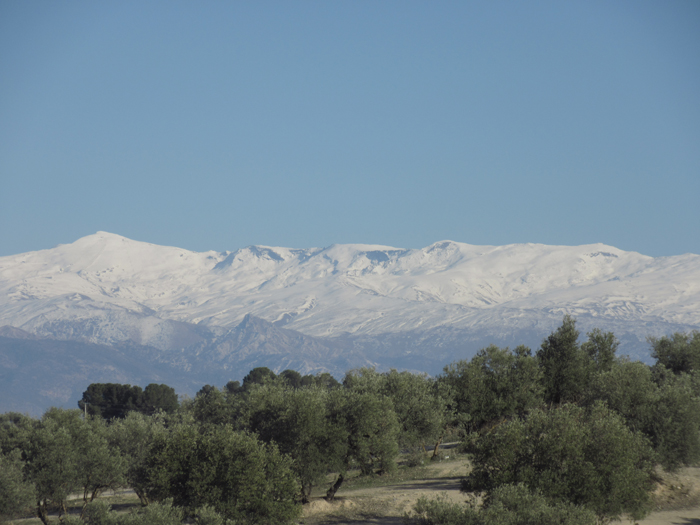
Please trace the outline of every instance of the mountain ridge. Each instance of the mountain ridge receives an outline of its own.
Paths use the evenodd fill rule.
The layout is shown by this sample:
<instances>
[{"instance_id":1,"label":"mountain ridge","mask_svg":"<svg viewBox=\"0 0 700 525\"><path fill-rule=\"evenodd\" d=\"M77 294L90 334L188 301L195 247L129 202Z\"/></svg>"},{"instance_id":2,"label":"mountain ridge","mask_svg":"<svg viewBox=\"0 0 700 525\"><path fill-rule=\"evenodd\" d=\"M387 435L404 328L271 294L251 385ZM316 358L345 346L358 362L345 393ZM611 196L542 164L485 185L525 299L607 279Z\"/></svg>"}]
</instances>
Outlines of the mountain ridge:
<instances>
[{"instance_id":1,"label":"mountain ridge","mask_svg":"<svg viewBox=\"0 0 700 525\"><path fill-rule=\"evenodd\" d=\"M303 372L330 371L337 375L354 366L409 368L434 373L453 360L467 358L486 345L514 346L522 343L536 348L567 313L576 317L582 334L594 328L613 331L622 342L621 353L649 361L647 337L700 328L700 256L693 254L656 258L598 243L580 246L551 246L531 243L500 246L478 246L446 240L416 250L369 244L336 244L323 248L294 248L251 246L232 251L193 252L180 248L145 243L100 231L69 244L0 258L0 326L8 325L0 335L14 337L19 329L33 337L131 349L129 355L137 359L139 351L153 361L183 371L198 371L199 377L239 379L249 366L295 366Z\"/></svg>"},{"instance_id":2,"label":"mountain ridge","mask_svg":"<svg viewBox=\"0 0 700 525\"><path fill-rule=\"evenodd\" d=\"M654 258L600 244L571 247L519 244L496 247L441 241L422 249L405 249L376 245L332 245L326 248L295 249L254 245L231 252L195 252L134 241L103 232L51 249L0 258L0 285L10 300L0 304L12 326L36 326L37 311L21 300L31 300L45 314L55 308L51 300L58 298L65 305L127 310L170 320L217 327L235 327L247 313L316 336L344 333L368 334L404 331L406 311L388 321L378 312L420 305L423 310L410 321L414 324L436 327L446 323L469 327L460 319L470 312L502 306L528 309L575 301L579 308L584 298L601 297L598 307L616 308L614 297L620 296L628 309L641 301L646 305L636 314L644 314L654 306L661 316L675 315L675 322L694 324L700 288L700 256L694 255ZM338 315L336 305L365 310L364 315ZM369 296L380 298L384 303L368 316L365 308L373 302ZM653 295L664 282L674 282L675 288ZM333 315L318 316L320 305ZM625 294L632 285L639 293ZM266 294L276 296L263 305ZM659 309L673 304L671 312ZM660 278L648 280L651 272ZM624 307L616 315L624 317ZM683 311L689 305L690 316Z\"/></svg>"}]
</instances>

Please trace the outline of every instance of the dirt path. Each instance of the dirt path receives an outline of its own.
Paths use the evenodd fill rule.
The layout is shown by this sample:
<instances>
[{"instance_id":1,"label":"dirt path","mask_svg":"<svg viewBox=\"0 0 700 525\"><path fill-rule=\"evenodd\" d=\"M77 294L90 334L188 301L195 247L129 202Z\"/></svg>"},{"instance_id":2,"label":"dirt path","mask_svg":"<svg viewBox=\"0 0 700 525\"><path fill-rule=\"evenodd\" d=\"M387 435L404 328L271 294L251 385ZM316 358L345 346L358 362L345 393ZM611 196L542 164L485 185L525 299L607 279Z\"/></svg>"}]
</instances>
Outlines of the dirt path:
<instances>
[{"instance_id":1,"label":"dirt path","mask_svg":"<svg viewBox=\"0 0 700 525\"><path fill-rule=\"evenodd\" d=\"M467 460L458 460L429 465L426 470L426 479L422 479L375 487L340 490L335 502L329 503L319 497L304 508L303 522L307 525L348 525L371 524L403 525L403 516L412 509L418 499L423 496L431 498L441 494L450 500L456 502L466 502L466 495L460 492L460 482L468 467ZM638 523L642 525L700 525L700 506L690 509L657 511ZM677 484L664 489L671 492L670 502L675 494L679 496L678 505L683 505L681 499L693 497L693 490L700 492L700 469L685 469L676 479Z\"/></svg>"},{"instance_id":2,"label":"dirt path","mask_svg":"<svg viewBox=\"0 0 700 525\"><path fill-rule=\"evenodd\" d=\"M691 509L693 510L679 511L665 511L655 512L645 519L639 522L639 525L700 525L700 509Z\"/></svg>"},{"instance_id":3,"label":"dirt path","mask_svg":"<svg viewBox=\"0 0 700 525\"><path fill-rule=\"evenodd\" d=\"M457 502L465 501L465 495L460 492L460 482L468 466L467 460L460 460L430 464L426 469L425 478L388 485L355 489L340 489L334 503L329 503L321 498L314 499L304 510L304 522L309 525L333 524L338 525L354 525L362 523L387 524L403 524L403 515L410 510L421 496L434 496L442 493L451 500Z\"/></svg>"},{"instance_id":4,"label":"dirt path","mask_svg":"<svg viewBox=\"0 0 700 525\"><path fill-rule=\"evenodd\" d=\"M659 486L655 492L655 496L660 503L668 508L668 510L654 512L644 520L640 521L640 525L700 525L700 468L684 468L672 475L667 475L663 484Z\"/></svg>"}]
</instances>

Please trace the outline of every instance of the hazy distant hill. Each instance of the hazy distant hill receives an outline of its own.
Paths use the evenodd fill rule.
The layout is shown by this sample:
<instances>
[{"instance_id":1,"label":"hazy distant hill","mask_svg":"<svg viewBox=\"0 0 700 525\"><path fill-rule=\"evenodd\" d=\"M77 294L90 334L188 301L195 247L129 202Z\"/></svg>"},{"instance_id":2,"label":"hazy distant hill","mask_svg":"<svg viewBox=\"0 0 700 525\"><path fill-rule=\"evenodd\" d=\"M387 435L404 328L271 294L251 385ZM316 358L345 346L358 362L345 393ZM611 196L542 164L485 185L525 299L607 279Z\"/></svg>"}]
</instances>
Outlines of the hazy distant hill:
<instances>
[{"instance_id":1,"label":"hazy distant hill","mask_svg":"<svg viewBox=\"0 0 700 525\"><path fill-rule=\"evenodd\" d=\"M595 327L614 331L623 342L622 352L648 360L647 336L700 328L700 255L654 258L600 244L570 247L527 244L492 247L442 241L422 249L408 250L376 245L334 245L327 248L296 249L254 246L231 252L195 252L134 241L101 231L66 246L0 258L0 324L23 330L26 336L7 328L0 332L6 338L25 341L40 356L50 351L40 338L98 345L101 350L86 346L60 347L66 356L79 355L85 371L103 370L112 357L105 344L115 348L113 359L127 359L117 367L127 383L158 375L151 365L174 371L168 377L183 373L183 386L191 380L209 382L241 378L251 367L263 365L280 370L293 367L303 372L331 371L337 375L354 366L373 365L437 372L454 359L470 357L476 350L492 342L503 346L524 343L534 347L570 313L575 316L583 333ZM1 374L19 373L23 365L13 360L20 346L4 344ZM87 365L94 354L94 369Z\"/></svg>"}]
</instances>

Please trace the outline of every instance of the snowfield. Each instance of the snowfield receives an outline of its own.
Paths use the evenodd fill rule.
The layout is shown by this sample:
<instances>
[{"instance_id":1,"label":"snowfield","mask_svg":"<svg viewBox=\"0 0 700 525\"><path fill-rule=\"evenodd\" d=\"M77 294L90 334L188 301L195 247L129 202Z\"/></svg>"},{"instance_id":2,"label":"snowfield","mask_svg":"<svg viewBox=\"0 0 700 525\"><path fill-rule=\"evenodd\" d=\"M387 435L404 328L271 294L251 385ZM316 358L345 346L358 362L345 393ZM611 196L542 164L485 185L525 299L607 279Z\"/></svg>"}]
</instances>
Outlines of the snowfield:
<instances>
[{"instance_id":1,"label":"snowfield","mask_svg":"<svg viewBox=\"0 0 700 525\"><path fill-rule=\"evenodd\" d=\"M81 327L81 339L104 344L126 339L157 347L167 347L175 336L172 321L196 324L221 332L237 326L247 314L312 336L335 337L344 334L371 336L448 327L463 330L514 329L556 325L567 312L584 321L602 326L644 326L650 334L666 333L670 326L689 329L700 327L700 256L691 254L654 258L600 244L577 246L551 246L532 244L477 246L444 240L421 249L404 249L385 246L356 244L304 249L252 246L231 252L197 252L139 242L100 231L68 245L0 258L0 322L38 334L56 336L56 326L76 321L92 326L89 334ZM70 338L79 334L59 333L57 337Z\"/></svg>"}]
</instances>

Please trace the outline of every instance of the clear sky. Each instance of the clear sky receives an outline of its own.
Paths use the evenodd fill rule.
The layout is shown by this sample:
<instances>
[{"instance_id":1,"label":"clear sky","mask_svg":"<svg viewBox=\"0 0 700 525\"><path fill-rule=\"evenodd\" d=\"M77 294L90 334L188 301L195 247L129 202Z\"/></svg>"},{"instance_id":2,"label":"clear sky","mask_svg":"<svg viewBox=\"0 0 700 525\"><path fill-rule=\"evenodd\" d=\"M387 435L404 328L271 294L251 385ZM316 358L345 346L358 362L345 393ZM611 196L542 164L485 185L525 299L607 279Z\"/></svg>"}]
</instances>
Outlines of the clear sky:
<instances>
[{"instance_id":1,"label":"clear sky","mask_svg":"<svg viewBox=\"0 0 700 525\"><path fill-rule=\"evenodd\" d=\"M1 0L0 5L0 256L46 248L102 230L138 240L196 250L232 250L253 244L317 248L336 243L370 243L417 249L443 239L478 244L536 243L574 245L601 242L652 256L700 253L700 2L696 1L392 1L37 1Z\"/></svg>"}]
</instances>

